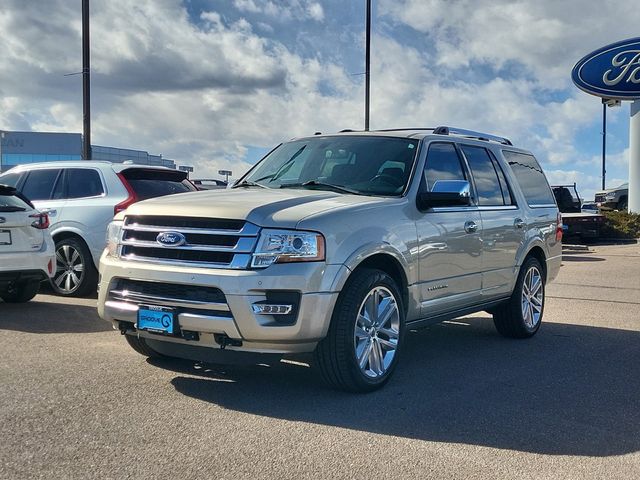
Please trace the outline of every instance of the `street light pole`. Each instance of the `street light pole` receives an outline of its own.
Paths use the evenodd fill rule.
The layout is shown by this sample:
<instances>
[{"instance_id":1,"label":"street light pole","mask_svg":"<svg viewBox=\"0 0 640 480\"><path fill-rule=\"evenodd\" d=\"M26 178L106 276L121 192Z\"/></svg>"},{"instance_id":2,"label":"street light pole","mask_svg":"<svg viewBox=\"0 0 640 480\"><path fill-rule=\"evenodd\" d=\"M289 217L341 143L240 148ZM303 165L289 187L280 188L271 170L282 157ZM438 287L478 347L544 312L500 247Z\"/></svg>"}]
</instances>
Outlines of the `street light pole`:
<instances>
[{"instance_id":1,"label":"street light pole","mask_svg":"<svg viewBox=\"0 0 640 480\"><path fill-rule=\"evenodd\" d=\"M366 35L365 66L365 131L369 131L370 119L370 48L371 26L371 0L367 0L366 5Z\"/></svg>"},{"instance_id":2,"label":"street light pole","mask_svg":"<svg viewBox=\"0 0 640 480\"><path fill-rule=\"evenodd\" d=\"M90 100L90 58L89 13L89 0L82 0L82 47L83 67L82 71L83 81L83 149L82 156L84 160L91 160L91 123Z\"/></svg>"}]
</instances>

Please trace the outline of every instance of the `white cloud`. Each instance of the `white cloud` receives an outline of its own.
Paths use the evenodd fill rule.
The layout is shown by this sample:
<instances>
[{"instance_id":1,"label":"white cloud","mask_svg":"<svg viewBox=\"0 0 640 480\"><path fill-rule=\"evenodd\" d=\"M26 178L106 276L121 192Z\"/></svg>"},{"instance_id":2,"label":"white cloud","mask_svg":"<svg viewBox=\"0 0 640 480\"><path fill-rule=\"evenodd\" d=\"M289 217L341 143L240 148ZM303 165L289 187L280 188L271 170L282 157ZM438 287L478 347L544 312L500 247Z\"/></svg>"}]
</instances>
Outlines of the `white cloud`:
<instances>
[{"instance_id":1,"label":"white cloud","mask_svg":"<svg viewBox=\"0 0 640 480\"><path fill-rule=\"evenodd\" d=\"M324 9L320 3L313 1L303 0L234 0L233 4L239 11L256 14L263 14L278 20L299 20L310 19L316 21L321 21L325 19Z\"/></svg>"},{"instance_id":2,"label":"white cloud","mask_svg":"<svg viewBox=\"0 0 640 480\"><path fill-rule=\"evenodd\" d=\"M615 7L597 0L543 0L514 2L510 0L380 0L380 11L393 20L410 26L428 36L435 44L438 64L448 67L467 67L474 62L484 63L499 69L514 62L527 68L529 77L546 85L559 86L568 85L570 69L581 57L596 48L616 40L637 36L637 26L640 21L640 12L635 2L616 2Z\"/></svg>"}]
</instances>

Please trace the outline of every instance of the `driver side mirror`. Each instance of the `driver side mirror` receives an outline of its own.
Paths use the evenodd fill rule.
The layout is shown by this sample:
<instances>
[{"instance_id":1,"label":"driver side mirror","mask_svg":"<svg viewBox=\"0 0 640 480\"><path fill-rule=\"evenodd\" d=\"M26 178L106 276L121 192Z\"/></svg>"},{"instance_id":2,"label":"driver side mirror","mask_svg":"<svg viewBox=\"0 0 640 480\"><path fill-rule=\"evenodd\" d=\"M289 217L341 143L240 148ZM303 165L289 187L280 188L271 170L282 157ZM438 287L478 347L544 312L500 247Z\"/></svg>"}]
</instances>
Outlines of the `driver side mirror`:
<instances>
[{"instance_id":1,"label":"driver side mirror","mask_svg":"<svg viewBox=\"0 0 640 480\"><path fill-rule=\"evenodd\" d=\"M431 191L421 192L417 194L417 207L422 211L435 207L444 207L467 206L471 205L471 191L469 182L461 180L439 180L435 182Z\"/></svg>"}]
</instances>

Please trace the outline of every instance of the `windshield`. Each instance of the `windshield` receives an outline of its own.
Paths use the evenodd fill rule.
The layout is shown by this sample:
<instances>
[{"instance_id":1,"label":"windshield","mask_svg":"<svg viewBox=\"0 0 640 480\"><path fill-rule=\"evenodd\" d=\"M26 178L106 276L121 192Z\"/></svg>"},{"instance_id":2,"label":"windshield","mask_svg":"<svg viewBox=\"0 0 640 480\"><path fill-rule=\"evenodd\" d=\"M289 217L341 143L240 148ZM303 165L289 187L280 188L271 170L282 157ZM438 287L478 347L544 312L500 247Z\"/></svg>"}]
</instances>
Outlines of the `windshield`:
<instances>
[{"instance_id":1,"label":"windshield","mask_svg":"<svg viewBox=\"0 0 640 480\"><path fill-rule=\"evenodd\" d=\"M408 181L416 155L418 140L403 138L364 136L341 136L312 138L285 143L268 155L240 184L257 184L270 188L300 188L323 189L344 193L371 195L398 196L402 194Z\"/></svg>"}]
</instances>

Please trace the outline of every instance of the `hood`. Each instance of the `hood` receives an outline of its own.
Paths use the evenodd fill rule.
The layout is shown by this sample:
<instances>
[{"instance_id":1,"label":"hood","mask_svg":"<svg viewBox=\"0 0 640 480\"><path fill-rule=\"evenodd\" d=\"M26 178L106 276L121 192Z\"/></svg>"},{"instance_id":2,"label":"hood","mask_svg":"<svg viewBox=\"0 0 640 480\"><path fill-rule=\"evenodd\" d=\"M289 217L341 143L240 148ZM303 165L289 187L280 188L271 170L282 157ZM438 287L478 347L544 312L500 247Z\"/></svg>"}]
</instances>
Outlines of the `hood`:
<instances>
[{"instance_id":1,"label":"hood","mask_svg":"<svg viewBox=\"0 0 640 480\"><path fill-rule=\"evenodd\" d=\"M306 189L265 189L252 187L232 189L194 192L160 197L136 203L127 209L126 215L151 215L200 217L245 220L262 227L295 228L298 222L305 218L328 210L380 203L386 200L382 197L363 196Z\"/></svg>"}]
</instances>

